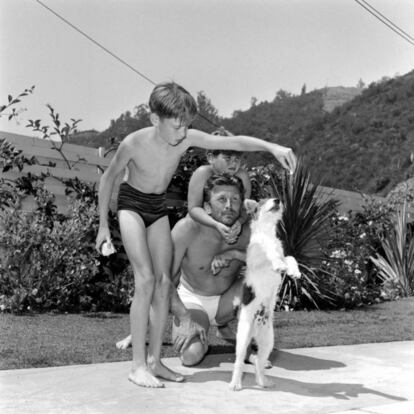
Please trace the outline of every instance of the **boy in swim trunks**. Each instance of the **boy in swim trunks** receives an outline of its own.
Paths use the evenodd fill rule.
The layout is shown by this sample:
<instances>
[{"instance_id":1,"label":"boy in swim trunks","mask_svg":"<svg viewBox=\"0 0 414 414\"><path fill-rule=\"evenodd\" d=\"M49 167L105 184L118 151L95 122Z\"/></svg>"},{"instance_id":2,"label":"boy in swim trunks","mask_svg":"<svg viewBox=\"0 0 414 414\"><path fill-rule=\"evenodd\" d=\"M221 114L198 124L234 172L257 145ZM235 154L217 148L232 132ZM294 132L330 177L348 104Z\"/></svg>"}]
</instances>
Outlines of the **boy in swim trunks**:
<instances>
[{"instance_id":1,"label":"boy in swim trunks","mask_svg":"<svg viewBox=\"0 0 414 414\"><path fill-rule=\"evenodd\" d=\"M135 288L130 312L133 355L132 368L128 378L137 385L149 387L164 387L158 377L174 381L183 381L183 376L173 372L163 365L160 358L162 339L169 306L170 272L172 257L172 244L167 213L165 206L165 192L183 154L189 147L194 146L209 149L233 149L241 151L267 151L274 155L283 167L293 171L296 166L296 158L291 149L255 138L243 136L235 136L224 139L196 130L187 128L198 113L195 100L185 89L175 83L171 82L157 85L152 92L149 100L151 127L143 128L128 135L121 143L109 166L101 178L98 195L100 221L96 243L98 252L104 242L111 243L108 221L108 212L110 199L116 178L128 167L129 174L127 184L122 187L120 202L121 207L118 212L122 240L133 270ZM145 344L146 332L149 327L149 345L147 354Z\"/></svg>"},{"instance_id":2,"label":"boy in swim trunks","mask_svg":"<svg viewBox=\"0 0 414 414\"><path fill-rule=\"evenodd\" d=\"M224 173L237 176L242 180L244 188L244 199L250 198L251 190L251 183L247 171L241 167L242 154L240 152L231 150L207 150L207 160L209 164L201 166L195 170L190 179L188 191L188 211L191 217L198 222L216 229L223 237L227 243L232 244L236 241L241 229L241 223L238 219L235 224L231 227L226 226L226 225L215 220L202 208L203 202L203 188L208 179L214 174L220 174ZM213 132L213 135L226 136L233 136L222 127L218 130Z\"/></svg>"}]
</instances>

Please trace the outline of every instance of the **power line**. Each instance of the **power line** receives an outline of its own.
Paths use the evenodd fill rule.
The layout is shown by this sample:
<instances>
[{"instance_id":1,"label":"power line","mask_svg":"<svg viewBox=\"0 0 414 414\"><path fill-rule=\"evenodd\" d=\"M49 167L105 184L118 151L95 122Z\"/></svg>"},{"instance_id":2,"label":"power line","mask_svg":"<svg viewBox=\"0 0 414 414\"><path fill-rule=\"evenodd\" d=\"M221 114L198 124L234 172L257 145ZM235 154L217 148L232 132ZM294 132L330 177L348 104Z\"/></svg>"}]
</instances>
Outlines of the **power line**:
<instances>
[{"instance_id":1,"label":"power line","mask_svg":"<svg viewBox=\"0 0 414 414\"><path fill-rule=\"evenodd\" d=\"M387 18L379 12L367 2L364 0L355 0L358 4L366 10L372 15L392 30L398 35L408 42L414 46L414 39L408 34L400 28L389 19Z\"/></svg>"},{"instance_id":2,"label":"power line","mask_svg":"<svg viewBox=\"0 0 414 414\"><path fill-rule=\"evenodd\" d=\"M373 6L370 4L365 0L359 0L361 1L368 6L389 23L398 30L402 33L407 37L413 41L414 41L414 38L398 26L384 15Z\"/></svg>"},{"instance_id":3,"label":"power line","mask_svg":"<svg viewBox=\"0 0 414 414\"><path fill-rule=\"evenodd\" d=\"M43 3L43 2L39 0L35 0L37 3L46 9L66 24L86 38L100 48L141 77L150 83L155 86L156 84L154 81L140 71L135 68L127 62L114 53L97 41L80 29L58 13L48 6ZM200 113L198 113L198 117L199 116L217 128L221 127L211 120Z\"/></svg>"}]
</instances>

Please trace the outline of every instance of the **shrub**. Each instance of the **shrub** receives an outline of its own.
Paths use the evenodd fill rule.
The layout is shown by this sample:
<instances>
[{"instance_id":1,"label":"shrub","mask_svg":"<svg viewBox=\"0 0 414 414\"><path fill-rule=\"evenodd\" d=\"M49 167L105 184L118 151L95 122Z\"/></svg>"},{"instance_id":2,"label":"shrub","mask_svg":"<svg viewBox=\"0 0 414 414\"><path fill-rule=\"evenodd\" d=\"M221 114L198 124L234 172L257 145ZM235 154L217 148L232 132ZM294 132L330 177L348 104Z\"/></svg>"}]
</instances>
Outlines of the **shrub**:
<instances>
[{"instance_id":1,"label":"shrub","mask_svg":"<svg viewBox=\"0 0 414 414\"><path fill-rule=\"evenodd\" d=\"M329 228L327 224L334 211L335 203L326 199L316 197L318 185L311 184L309 170L300 161L292 178L276 171L271 167L255 169L251 174L253 193L260 198L277 196L282 199L285 209L282 222L278 232L279 236L284 244L285 254L294 256L298 261L302 276L300 281L285 277L281 287L279 306L298 308L317 307L324 306L332 301L331 293L326 289L321 289L319 285L318 271L324 257L321 250L323 244L329 237Z\"/></svg>"},{"instance_id":2,"label":"shrub","mask_svg":"<svg viewBox=\"0 0 414 414\"><path fill-rule=\"evenodd\" d=\"M45 209L46 205L53 206L54 197L39 182L35 198L39 206L38 210L30 213L19 210L19 200L16 196L14 203L0 210L0 235L3 260L0 266L0 309L14 312L41 311L55 310L59 311L126 310L129 304L130 284L134 280L127 277L126 261L121 252L109 258L99 256L94 247L98 221L97 205L91 200L75 199L68 215L62 216L56 213L56 208Z\"/></svg>"},{"instance_id":3,"label":"shrub","mask_svg":"<svg viewBox=\"0 0 414 414\"><path fill-rule=\"evenodd\" d=\"M412 295L414 288L414 246L413 231L407 224L407 219L406 202L396 214L394 226L382 238L381 243L384 253L383 255L377 255L371 259L378 270L378 274L382 281L389 285L395 285L402 293L405 296Z\"/></svg>"}]
</instances>

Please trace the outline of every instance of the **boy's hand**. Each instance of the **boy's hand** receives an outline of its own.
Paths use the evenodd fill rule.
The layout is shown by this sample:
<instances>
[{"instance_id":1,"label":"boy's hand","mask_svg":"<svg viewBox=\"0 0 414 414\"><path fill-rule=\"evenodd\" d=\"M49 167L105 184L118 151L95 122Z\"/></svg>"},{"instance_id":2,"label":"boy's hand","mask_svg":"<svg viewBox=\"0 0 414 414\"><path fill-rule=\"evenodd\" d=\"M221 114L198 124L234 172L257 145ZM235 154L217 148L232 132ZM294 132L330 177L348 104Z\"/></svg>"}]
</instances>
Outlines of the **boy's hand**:
<instances>
[{"instance_id":1,"label":"boy's hand","mask_svg":"<svg viewBox=\"0 0 414 414\"><path fill-rule=\"evenodd\" d=\"M222 253L224 254L216 255L213 259L213 260L211 264L211 270L213 274L213 275L217 275L221 270L221 269L229 266L232 260L232 258L229 254L225 253Z\"/></svg>"},{"instance_id":2,"label":"boy's hand","mask_svg":"<svg viewBox=\"0 0 414 414\"><path fill-rule=\"evenodd\" d=\"M231 228L222 223L216 222L216 227L215 225L216 230L220 233L223 238L226 239L229 237L231 237Z\"/></svg>"},{"instance_id":3,"label":"boy's hand","mask_svg":"<svg viewBox=\"0 0 414 414\"><path fill-rule=\"evenodd\" d=\"M225 242L228 244L233 244L238 240L239 236L241 233L242 227L240 219L238 219L230 228L230 232L226 239L225 237Z\"/></svg>"},{"instance_id":4,"label":"boy's hand","mask_svg":"<svg viewBox=\"0 0 414 414\"><path fill-rule=\"evenodd\" d=\"M192 319L190 315L180 318L178 324L174 321L176 328L177 335L174 341L173 346L176 351L180 353L184 350L189 346L190 342L194 337L199 336L200 340L203 344L206 342L206 335L204 327L197 322Z\"/></svg>"},{"instance_id":5,"label":"boy's hand","mask_svg":"<svg viewBox=\"0 0 414 414\"><path fill-rule=\"evenodd\" d=\"M109 228L105 227L100 227L98 231L98 235L97 235L95 247L98 252L101 253L101 247L104 242L109 242L107 243L111 244L111 238Z\"/></svg>"},{"instance_id":6,"label":"boy's hand","mask_svg":"<svg viewBox=\"0 0 414 414\"><path fill-rule=\"evenodd\" d=\"M237 240L241 230L241 225L239 221L237 220L233 225L232 227L229 227L221 223L217 222L216 224L216 228L224 239L224 241L228 244L234 244Z\"/></svg>"},{"instance_id":7,"label":"boy's hand","mask_svg":"<svg viewBox=\"0 0 414 414\"><path fill-rule=\"evenodd\" d=\"M292 149L290 148L274 144L271 150L270 151L273 155L280 163L285 169L289 170L290 174L293 174L296 168L297 161Z\"/></svg>"}]
</instances>

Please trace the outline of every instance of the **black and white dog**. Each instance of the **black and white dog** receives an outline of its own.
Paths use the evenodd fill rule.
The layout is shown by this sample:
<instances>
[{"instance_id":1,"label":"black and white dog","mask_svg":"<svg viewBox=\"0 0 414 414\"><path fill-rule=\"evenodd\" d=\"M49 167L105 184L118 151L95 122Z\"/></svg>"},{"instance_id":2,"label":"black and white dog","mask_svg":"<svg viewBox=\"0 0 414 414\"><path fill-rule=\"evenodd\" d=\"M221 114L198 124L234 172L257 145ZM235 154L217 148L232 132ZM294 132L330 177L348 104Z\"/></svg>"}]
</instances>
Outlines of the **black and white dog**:
<instances>
[{"instance_id":1,"label":"black and white dog","mask_svg":"<svg viewBox=\"0 0 414 414\"><path fill-rule=\"evenodd\" d=\"M247 252L246 264L247 268L242 292L236 342L236 357L232 379L229 387L233 390L241 390L244 359L251 339L255 339L258 347L257 357L255 359L256 383L263 388L273 385L267 382L264 373L265 364L274 345L273 316L277 295L282 279L282 274L286 273L294 277L300 277L300 272L296 260L291 256L284 257L282 242L276 237L276 227L283 215L283 206L278 199L268 199L257 206L257 210L251 224L251 236Z\"/></svg>"}]
</instances>

